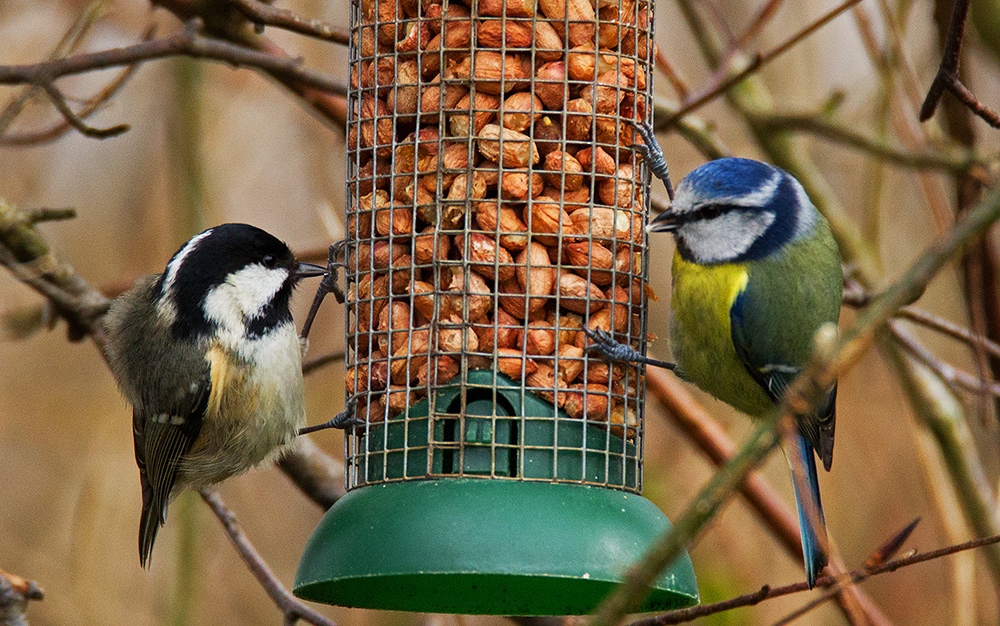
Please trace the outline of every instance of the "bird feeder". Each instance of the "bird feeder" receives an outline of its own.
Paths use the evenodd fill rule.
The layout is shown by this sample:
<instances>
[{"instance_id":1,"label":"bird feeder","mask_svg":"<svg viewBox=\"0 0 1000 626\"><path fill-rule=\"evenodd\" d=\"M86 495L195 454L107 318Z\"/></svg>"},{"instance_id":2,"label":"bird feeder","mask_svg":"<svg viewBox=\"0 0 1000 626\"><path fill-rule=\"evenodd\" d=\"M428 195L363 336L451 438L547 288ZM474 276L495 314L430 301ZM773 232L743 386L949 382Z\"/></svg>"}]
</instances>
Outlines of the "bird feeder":
<instances>
[{"instance_id":1,"label":"bird feeder","mask_svg":"<svg viewBox=\"0 0 1000 626\"><path fill-rule=\"evenodd\" d=\"M401 0L353 1L348 130L346 386L362 425L345 435L346 495L328 511L305 549L294 584L298 597L343 606L410 611L522 615L577 615L592 611L670 523L641 493L645 383L639 367L605 361L588 353L587 329L600 329L644 352L645 348L648 252L643 228L649 190L641 159L631 147L639 139L630 123L651 117L652 5L642 0L593 5L587 0L489 0L436 3ZM657 580L642 610L661 610L694 604L698 596L690 559L684 554Z\"/></svg>"}]
</instances>

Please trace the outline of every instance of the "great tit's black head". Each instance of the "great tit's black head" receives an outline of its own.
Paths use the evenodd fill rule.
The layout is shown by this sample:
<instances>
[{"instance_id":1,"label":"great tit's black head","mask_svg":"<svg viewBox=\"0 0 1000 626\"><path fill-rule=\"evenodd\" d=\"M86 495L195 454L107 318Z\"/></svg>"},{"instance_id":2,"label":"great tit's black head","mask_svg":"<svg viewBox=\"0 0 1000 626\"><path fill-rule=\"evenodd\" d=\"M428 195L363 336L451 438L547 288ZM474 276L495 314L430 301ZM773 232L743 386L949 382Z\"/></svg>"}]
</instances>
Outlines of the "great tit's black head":
<instances>
[{"instance_id":1,"label":"great tit's black head","mask_svg":"<svg viewBox=\"0 0 1000 626\"><path fill-rule=\"evenodd\" d=\"M680 253L689 261L705 264L751 261L769 256L790 242L811 234L819 216L799 182L784 170L755 160L736 158L723 158L706 163L689 173L678 186L670 210L660 214L647 227L648 232L669 231L675 235Z\"/></svg>"},{"instance_id":2,"label":"great tit's black head","mask_svg":"<svg viewBox=\"0 0 1000 626\"><path fill-rule=\"evenodd\" d=\"M229 223L211 228L190 239L172 257L158 282L156 294L158 312L170 320L175 335L184 336L205 334L220 329L249 336L260 336L283 323L291 323L289 300L295 284L303 277L318 274L310 266L298 263L287 245L262 229L246 224Z\"/></svg>"}]
</instances>

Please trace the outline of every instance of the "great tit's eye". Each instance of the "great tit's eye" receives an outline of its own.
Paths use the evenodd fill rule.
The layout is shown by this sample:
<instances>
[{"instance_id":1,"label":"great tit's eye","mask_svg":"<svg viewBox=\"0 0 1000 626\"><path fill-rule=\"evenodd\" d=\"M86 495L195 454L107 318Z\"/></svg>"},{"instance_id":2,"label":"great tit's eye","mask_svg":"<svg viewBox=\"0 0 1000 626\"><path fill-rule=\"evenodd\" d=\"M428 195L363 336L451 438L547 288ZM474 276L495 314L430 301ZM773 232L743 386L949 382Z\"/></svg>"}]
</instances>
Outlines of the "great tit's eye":
<instances>
[{"instance_id":1,"label":"great tit's eye","mask_svg":"<svg viewBox=\"0 0 1000 626\"><path fill-rule=\"evenodd\" d=\"M265 267L269 269L274 269L278 264L278 260L276 256L272 254L268 254L263 257L262 262Z\"/></svg>"}]
</instances>

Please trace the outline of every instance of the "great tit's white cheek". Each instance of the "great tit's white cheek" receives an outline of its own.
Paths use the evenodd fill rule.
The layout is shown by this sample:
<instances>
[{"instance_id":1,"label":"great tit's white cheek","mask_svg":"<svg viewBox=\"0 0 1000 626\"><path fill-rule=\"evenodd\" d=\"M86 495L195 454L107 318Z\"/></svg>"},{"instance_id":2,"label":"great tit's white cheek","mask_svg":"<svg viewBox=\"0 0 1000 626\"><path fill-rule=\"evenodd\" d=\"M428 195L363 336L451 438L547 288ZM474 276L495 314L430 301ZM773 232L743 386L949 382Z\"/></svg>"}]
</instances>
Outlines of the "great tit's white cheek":
<instances>
[{"instance_id":1,"label":"great tit's white cheek","mask_svg":"<svg viewBox=\"0 0 1000 626\"><path fill-rule=\"evenodd\" d=\"M746 252L758 238L764 234L776 217L773 213L765 211L734 210L709 220L700 220L683 225L678 231L678 235L698 263L707 264L731 261Z\"/></svg>"}]
</instances>

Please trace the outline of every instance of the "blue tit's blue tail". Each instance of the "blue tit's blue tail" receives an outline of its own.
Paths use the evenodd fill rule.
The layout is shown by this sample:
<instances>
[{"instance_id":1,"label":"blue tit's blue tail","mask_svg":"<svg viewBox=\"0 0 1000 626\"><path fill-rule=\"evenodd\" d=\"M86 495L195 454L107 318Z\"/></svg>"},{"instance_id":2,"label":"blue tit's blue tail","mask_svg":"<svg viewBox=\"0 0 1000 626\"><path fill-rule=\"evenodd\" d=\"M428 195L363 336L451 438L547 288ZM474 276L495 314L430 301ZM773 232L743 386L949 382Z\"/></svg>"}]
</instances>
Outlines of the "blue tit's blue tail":
<instances>
[{"instance_id":1,"label":"blue tit's blue tail","mask_svg":"<svg viewBox=\"0 0 1000 626\"><path fill-rule=\"evenodd\" d=\"M826 543L826 528L819 488L815 455L812 446L806 437L800 433L797 438L800 454L806 474L803 480L797 480L796 473L801 470L796 463L792 463L792 476L800 529L802 548L807 581L810 588L814 586L818 574L828 562L824 547ZM818 514L818 523L815 528L810 522L808 510L804 504L808 500ZM808 488L805 494L800 493L800 482Z\"/></svg>"}]
</instances>

